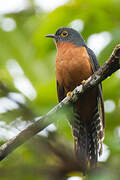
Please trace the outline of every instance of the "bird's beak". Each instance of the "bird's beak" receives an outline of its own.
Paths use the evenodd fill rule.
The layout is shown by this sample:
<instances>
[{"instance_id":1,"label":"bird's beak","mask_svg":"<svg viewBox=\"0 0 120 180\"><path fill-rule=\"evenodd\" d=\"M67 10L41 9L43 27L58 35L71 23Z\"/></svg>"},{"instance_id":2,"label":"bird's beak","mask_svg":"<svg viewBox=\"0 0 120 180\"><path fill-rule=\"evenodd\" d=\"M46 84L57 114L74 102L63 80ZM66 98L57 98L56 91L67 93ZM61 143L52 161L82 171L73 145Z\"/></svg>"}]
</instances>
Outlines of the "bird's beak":
<instances>
[{"instance_id":1,"label":"bird's beak","mask_svg":"<svg viewBox=\"0 0 120 180\"><path fill-rule=\"evenodd\" d=\"M44 37L53 38L55 39L56 38L55 34L50 34L48 35L47 35Z\"/></svg>"}]
</instances>

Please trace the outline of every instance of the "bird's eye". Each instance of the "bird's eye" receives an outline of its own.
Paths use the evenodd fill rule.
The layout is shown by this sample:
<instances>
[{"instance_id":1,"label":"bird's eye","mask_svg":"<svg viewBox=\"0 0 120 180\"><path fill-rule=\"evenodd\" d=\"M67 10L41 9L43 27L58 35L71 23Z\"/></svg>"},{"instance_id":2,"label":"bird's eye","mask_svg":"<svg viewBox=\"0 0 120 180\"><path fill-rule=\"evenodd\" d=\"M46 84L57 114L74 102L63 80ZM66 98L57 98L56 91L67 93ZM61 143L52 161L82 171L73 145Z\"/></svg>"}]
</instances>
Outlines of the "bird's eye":
<instances>
[{"instance_id":1,"label":"bird's eye","mask_svg":"<svg viewBox=\"0 0 120 180\"><path fill-rule=\"evenodd\" d=\"M63 31L61 34L62 37L67 37L68 36L68 32L67 31Z\"/></svg>"}]
</instances>

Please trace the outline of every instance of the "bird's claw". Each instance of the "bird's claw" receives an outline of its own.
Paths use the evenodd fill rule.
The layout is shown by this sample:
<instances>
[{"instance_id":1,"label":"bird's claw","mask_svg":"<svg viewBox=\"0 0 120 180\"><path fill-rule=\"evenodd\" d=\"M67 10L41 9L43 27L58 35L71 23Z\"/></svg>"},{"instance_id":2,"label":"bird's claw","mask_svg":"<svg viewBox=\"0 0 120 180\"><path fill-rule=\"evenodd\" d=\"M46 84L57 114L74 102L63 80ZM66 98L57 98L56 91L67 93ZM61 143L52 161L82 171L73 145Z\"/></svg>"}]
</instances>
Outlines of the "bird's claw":
<instances>
[{"instance_id":1,"label":"bird's claw","mask_svg":"<svg viewBox=\"0 0 120 180\"><path fill-rule=\"evenodd\" d=\"M83 85L86 81L87 80L82 80L81 84L82 83Z\"/></svg>"},{"instance_id":2,"label":"bird's claw","mask_svg":"<svg viewBox=\"0 0 120 180\"><path fill-rule=\"evenodd\" d=\"M69 97L71 93L71 92L70 90L67 94L67 97Z\"/></svg>"}]
</instances>

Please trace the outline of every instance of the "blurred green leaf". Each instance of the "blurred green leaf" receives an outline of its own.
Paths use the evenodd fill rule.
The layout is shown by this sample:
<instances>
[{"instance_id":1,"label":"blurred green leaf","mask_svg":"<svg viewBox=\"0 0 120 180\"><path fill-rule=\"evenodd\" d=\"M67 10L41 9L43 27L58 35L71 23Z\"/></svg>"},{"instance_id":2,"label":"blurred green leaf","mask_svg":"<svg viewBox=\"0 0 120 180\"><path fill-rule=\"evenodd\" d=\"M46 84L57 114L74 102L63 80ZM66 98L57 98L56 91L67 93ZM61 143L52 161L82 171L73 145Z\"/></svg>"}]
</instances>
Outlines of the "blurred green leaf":
<instances>
[{"instance_id":1,"label":"blurred green leaf","mask_svg":"<svg viewBox=\"0 0 120 180\"><path fill-rule=\"evenodd\" d=\"M6 14L0 17L0 79L6 87L6 90L0 87L0 97L8 97L9 92L15 92L23 94L15 85L15 80L8 71L7 64L10 59L15 59L23 71L24 76L28 79L32 86L35 90L37 95L35 99L31 100L24 95L25 101L22 106L17 109L6 110L4 113L0 113L0 132L4 131L2 125L3 122L9 126L18 118L22 120L30 120L37 116L45 114L58 103L56 90L55 69L55 64L56 50L55 45L52 40L49 40L44 37L46 34L53 33L60 27L67 26L74 20L79 19L84 22L84 27L81 33L87 43L87 38L96 33L100 33L106 31L110 33L112 38L110 42L102 51L99 55L98 59L101 65L104 63L111 54L115 45L120 43L120 0L103 0L99 1L95 0L88 1L70 0L68 3L50 12L45 12L34 5L34 1L31 1L30 7L22 11L16 13ZM115 109L111 112L106 114L106 123L105 138L104 142L108 147L110 151L110 155L107 161L100 163L101 171L94 172L87 178L91 180L99 180L118 179L120 176L119 170L120 162L120 136L115 134L115 130L120 124L120 74L116 73L103 82L104 100L112 100L115 104ZM20 147L3 161L0 164L0 180L14 179L17 180L21 179L25 180L40 179L45 179L45 176L40 171L41 166L49 164L56 165L56 156L51 156L48 151L44 149L38 139L36 142L33 138L30 142ZM55 124L58 133L62 140L68 143L68 146L73 147L73 142L72 131L70 126L66 119L65 115L59 114L57 118L58 120ZM16 28L12 31L8 32L3 30L1 22L7 17L11 18L16 22ZM5 139L0 139L2 145ZM23 87L22 82L19 86ZM14 124L12 128L16 128Z\"/></svg>"}]
</instances>

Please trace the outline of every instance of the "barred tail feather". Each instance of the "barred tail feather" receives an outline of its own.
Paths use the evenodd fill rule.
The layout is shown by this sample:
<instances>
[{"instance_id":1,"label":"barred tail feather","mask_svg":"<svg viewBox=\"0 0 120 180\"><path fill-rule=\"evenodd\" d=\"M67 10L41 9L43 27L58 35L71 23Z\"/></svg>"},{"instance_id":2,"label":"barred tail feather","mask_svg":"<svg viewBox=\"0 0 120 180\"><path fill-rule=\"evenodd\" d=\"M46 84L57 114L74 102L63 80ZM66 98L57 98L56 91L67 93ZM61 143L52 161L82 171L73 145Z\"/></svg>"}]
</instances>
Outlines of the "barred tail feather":
<instances>
[{"instance_id":1,"label":"barred tail feather","mask_svg":"<svg viewBox=\"0 0 120 180\"><path fill-rule=\"evenodd\" d=\"M100 154L101 150L102 139L103 135L103 129L102 120L101 120L98 108L98 106L97 105L93 112L92 117L89 121L85 123L85 122L80 120L80 116L78 112L74 112L74 118L73 133L75 144L75 152L77 156L78 160L80 160L86 168L89 164L90 166L90 168L95 168L98 160L98 154Z\"/></svg>"},{"instance_id":2,"label":"barred tail feather","mask_svg":"<svg viewBox=\"0 0 120 180\"><path fill-rule=\"evenodd\" d=\"M85 126L83 122L84 121L80 121L80 116L78 112L76 112L78 111L74 112L74 123L73 128L74 144L75 153L79 162L80 160L83 165L85 169L87 166L88 159L87 158L87 134Z\"/></svg>"}]
</instances>

